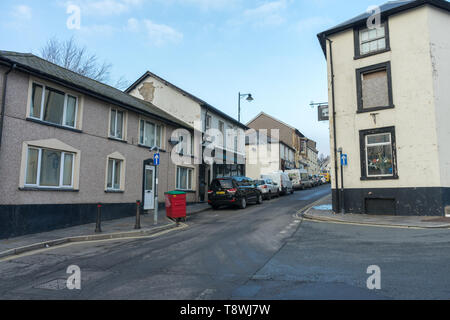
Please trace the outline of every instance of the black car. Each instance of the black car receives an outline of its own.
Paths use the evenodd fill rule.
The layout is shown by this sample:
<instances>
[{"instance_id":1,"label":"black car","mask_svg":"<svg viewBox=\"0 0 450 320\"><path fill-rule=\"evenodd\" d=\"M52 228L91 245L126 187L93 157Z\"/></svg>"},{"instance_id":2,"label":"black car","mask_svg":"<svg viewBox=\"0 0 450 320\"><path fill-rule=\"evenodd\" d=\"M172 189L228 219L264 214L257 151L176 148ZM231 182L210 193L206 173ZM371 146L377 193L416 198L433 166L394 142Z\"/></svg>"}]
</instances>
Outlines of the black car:
<instances>
[{"instance_id":1,"label":"black car","mask_svg":"<svg viewBox=\"0 0 450 320\"><path fill-rule=\"evenodd\" d=\"M236 206L242 209L246 208L248 203L262 204L263 200L262 194L250 178L242 177L227 177L225 178L220 178L213 180L210 190L208 192L208 202L215 210L222 206Z\"/></svg>"}]
</instances>

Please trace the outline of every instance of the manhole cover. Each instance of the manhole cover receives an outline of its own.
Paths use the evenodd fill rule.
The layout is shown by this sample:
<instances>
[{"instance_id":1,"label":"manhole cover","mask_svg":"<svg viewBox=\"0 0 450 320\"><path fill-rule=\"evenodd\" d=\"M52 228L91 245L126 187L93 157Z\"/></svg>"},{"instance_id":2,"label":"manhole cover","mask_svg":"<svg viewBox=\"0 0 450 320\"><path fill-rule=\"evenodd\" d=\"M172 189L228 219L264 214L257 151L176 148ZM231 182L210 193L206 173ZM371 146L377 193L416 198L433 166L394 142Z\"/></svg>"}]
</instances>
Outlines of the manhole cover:
<instances>
[{"instance_id":1,"label":"manhole cover","mask_svg":"<svg viewBox=\"0 0 450 320\"><path fill-rule=\"evenodd\" d=\"M331 211L332 209L332 205L330 204L325 204L327 205L323 205L317 206L313 208L314 210L327 211Z\"/></svg>"},{"instance_id":2,"label":"manhole cover","mask_svg":"<svg viewBox=\"0 0 450 320\"><path fill-rule=\"evenodd\" d=\"M56 279L51 281L35 286L34 288L38 289L53 290L63 290L67 288L67 279Z\"/></svg>"}]
</instances>

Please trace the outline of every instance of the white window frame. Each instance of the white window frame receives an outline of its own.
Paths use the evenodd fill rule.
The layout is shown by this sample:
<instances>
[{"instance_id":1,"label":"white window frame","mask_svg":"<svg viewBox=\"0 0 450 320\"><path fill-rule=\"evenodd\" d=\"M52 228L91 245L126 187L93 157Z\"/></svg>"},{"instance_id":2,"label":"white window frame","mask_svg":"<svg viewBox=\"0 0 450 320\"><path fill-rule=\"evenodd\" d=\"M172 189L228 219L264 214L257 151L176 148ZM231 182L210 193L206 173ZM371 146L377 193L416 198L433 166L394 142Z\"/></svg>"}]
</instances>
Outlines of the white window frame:
<instances>
[{"instance_id":1,"label":"white window frame","mask_svg":"<svg viewBox=\"0 0 450 320\"><path fill-rule=\"evenodd\" d=\"M113 116L113 111L115 114L115 122L114 120L115 130L114 135L111 135L111 127L109 129L109 137L114 139L121 140L125 140L125 136L126 128L125 126L126 122L125 123L126 112L116 108L111 108L110 113L110 125L108 126L111 126L111 117ZM118 112L121 112L122 114L122 137L118 137L118 129L117 131L118 125L117 127L118 121Z\"/></svg>"},{"instance_id":2,"label":"white window frame","mask_svg":"<svg viewBox=\"0 0 450 320\"><path fill-rule=\"evenodd\" d=\"M74 176L75 160L76 154L71 152L67 152L60 150L56 150L45 148L30 146L28 146L27 151L25 171L25 182L24 186L29 187L43 189L74 189ZM48 150L52 151L61 152L60 165L60 173L59 186L41 186L40 183L41 166L42 158L42 150ZM28 167L29 153L30 149L38 150L38 158L36 184L27 184L26 179L28 175ZM72 155L71 181L71 185L63 185L64 171L64 163L66 154Z\"/></svg>"},{"instance_id":3,"label":"white window frame","mask_svg":"<svg viewBox=\"0 0 450 320\"><path fill-rule=\"evenodd\" d=\"M370 147L385 146L387 145L391 147L391 153L392 159L394 155L394 151L392 145L392 135L390 132L387 132L383 133L369 134L365 136L365 145L366 167L366 174L368 178L377 177L392 177L394 176L394 172L395 168L392 162L392 174L378 175L373 175L369 174L369 161L368 148ZM368 138L370 137L377 136L382 136L385 135L389 135L389 142L377 143L373 143L369 144L368 142Z\"/></svg>"},{"instance_id":4,"label":"white window frame","mask_svg":"<svg viewBox=\"0 0 450 320\"><path fill-rule=\"evenodd\" d=\"M205 118L205 131L211 129L212 127L212 116L210 115L206 115Z\"/></svg>"},{"instance_id":5,"label":"white window frame","mask_svg":"<svg viewBox=\"0 0 450 320\"><path fill-rule=\"evenodd\" d=\"M30 108L28 116L29 118L38 120L43 122L57 125L69 128L75 129L77 128L77 124L79 105L79 99L76 95L69 94L61 90L57 89L39 82L33 81L31 89L31 95ZM44 120L44 111L45 93L47 88L64 94L64 98L63 115L62 124L50 122ZM40 109L40 117L38 118L33 116L31 113L33 105L33 93L35 85L42 87L42 93ZM66 125L66 117L68 98L69 96L76 99L76 103L74 119L74 127Z\"/></svg>"},{"instance_id":6,"label":"white window frame","mask_svg":"<svg viewBox=\"0 0 450 320\"><path fill-rule=\"evenodd\" d=\"M372 39L368 38L370 39L363 41L362 38L362 34L365 32L369 32L372 30L368 28L362 29L360 29L358 33L359 47L359 55L363 56L364 55L372 54L373 53L382 51L387 49L388 45L387 41L387 32L386 23L382 23L380 27L384 29L384 36L378 36ZM370 50L370 44L369 47L369 51L364 53L362 52L362 48L363 44L369 43L377 41L377 50ZM385 47L381 49L378 48L378 41L382 39L386 40L385 41Z\"/></svg>"},{"instance_id":7,"label":"white window frame","mask_svg":"<svg viewBox=\"0 0 450 320\"><path fill-rule=\"evenodd\" d=\"M111 158L107 158L107 179L106 183L107 191L121 191L123 190L122 181L122 176L124 168L124 161L120 159ZM120 172L121 176L119 178L119 188L114 188L114 181L116 177L116 171L115 173L116 167L116 162L120 162ZM111 180L112 178L111 185L113 187L108 187L108 183L109 183L108 179L109 165L110 161L113 161L112 167L112 171Z\"/></svg>"},{"instance_id":8,"label":"white window frame","mask_svg":"<svg viewBox=\"0 0 450 320\"><path fill-rule=\"evenodd\" d=\"M158 148L163 149L164 147L163 143L164 139L164 126L144 119L140 119L139 126L139 143L141 146L150 147L154 147L156 146L146 144L145 137L146 139L146 123L154 125L155 130L154 132L155 142L156 144L157 134L157 128L160 127L161 131L159 145L155 144ZM140 135L142 134L143 136Z\"/></svg>"},{"instance_id":9,"label":"white window frame","mask_svg":"<svg viewBox=\"0 0 450 320\"><path fill-rule=\"evenodd\" d=\"M176 177L176 188L177 190L186 191L193 191L194 179L194 168L187 167L177 166ZM186 184L188 188L186 189L179 188L181 185L181 175L179 175L179 173L181 169L185 169L188 170L188 174L186 176L187 179ZM191 184L189 187L189 170L191 173Z\"/></svg>"}]
</instances>

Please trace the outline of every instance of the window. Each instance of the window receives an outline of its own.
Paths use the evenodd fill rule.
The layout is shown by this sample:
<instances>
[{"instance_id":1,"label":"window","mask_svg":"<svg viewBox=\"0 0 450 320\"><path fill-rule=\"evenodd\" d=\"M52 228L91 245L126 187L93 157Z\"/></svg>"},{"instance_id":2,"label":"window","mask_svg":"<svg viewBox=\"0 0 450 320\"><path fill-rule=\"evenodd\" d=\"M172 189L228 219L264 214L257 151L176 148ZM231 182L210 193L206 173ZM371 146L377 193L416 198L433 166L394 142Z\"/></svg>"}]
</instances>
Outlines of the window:
<instances>
[{"instance_id":1,"label":"window","mask_svg":"<svg viewBox=\"0 0 450 320\"><path fill-rule=\"evenodd\" d=\"M384 23L379 26L381 27L371 29L367 28L360 29L355 31L355 55L357 58L389 50L389 45L388 28L387 23Z\"/></svg>"},{"instance_id":2,"label":"window","mask_svg":"<svg viewBox=\"0 0 450 320\"><path fill-rule=\"evenodd\" d=\"M27 162L26 171L25 186L48 188L73 188L73 182L74 160L74 154L48 149L29 147L27 155Z\"/></svg>"},{"instance_id":3,"label":"window","mask_svg":"<svg viewBox=\"0 0 450 320\"><path fill-rule=\"evenodd\" d=\"M116 139L123 140L124 138L124 112L116 109L111 109L110 126L110 137Z\"/></svg>"},{"instance_id":4,"label":"window","mask_svg":"<svg viewBox=\"0 0 450 320\"><path fill-rule=\"evenodd\" d=\"M363 112L389 108L393 108L392 84L391 79L391 69L390 62L380 64L356 70L357 84L358 108L358 112Z\"/></svg>"},{"instance_id":5,"label":"window","mask_svg":"<svg viewBox=\"0 0 450 320\"><path fill-rule=\"evenodd\" d=\"M71 128L75 128L78 108L78 99L76 97L40 84L33 83L32 88L32 94L30 108L30 118L39 120Z\"/></svg>"},{"instance_id":6,"label":"window","mask_svg":"<svg viewBox=\"0 0 450 320\"><path fill-rule=\"evenodd\" d=\"M219 131L221 132L222 136L222 147L226 148L226 141L225 126L223 121L219 121Z\"/></svg>"},{"instance_id":7,"label":"window","mask_svg":"<svg viewBox=\"0 0 450 320\"><path fill-rule=\"evenodd\" d=\"M212 117L210 115L206 115L205 122L205 131L211 128L212 122Z\"/></svg>"},{"instance_id":8,"label":"window","mask_svg":"<svg viewBox=\"0 0 450 320\"><path fill-rule=\"evenodd\" d=\"M141 120L140 123L140 144L144 146L151 147L157 146L158 148L162 148L163 127L147 121Z\"/></svg>"},{"instance_id":9,"label":"window","mask_svg":"<svg viewBox=\"0 0 450 320\"><path fill-rule=\"evenodd\" d=\"M362 179L368 179L397 178L395 143L395 130L394 127L360 131L361 149Z\"/></svg>"},{"instance_id":10,"label":"window","mask_svg":"<svg viewBox=\"0 0 450 320\"><path fill-rule=\"evenodd\" d=\"M109 159L108 162L107 184L107 190L117 191L121 190L121 178L123 161L122 160L114 159Z\"/></svg>"},{"instance_id":11,"label":"window","mask_svg":"<svg viewBox=\"0 0 450 320\"><path fill-rule=\"evenodd\" d=\"M191 168L179 167L177 169L177 181L176 185L178 190L192 190L193 184L193 171L195 171Z\"/></svg>"}]
</instances>

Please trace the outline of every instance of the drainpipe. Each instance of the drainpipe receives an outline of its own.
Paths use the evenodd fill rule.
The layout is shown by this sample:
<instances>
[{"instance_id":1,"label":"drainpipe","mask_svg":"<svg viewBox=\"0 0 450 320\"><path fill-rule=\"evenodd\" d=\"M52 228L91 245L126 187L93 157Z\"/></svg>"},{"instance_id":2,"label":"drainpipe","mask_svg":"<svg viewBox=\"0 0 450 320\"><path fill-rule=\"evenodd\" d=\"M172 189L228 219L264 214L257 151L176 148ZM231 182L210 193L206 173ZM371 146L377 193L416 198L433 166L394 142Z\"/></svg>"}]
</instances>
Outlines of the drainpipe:
<instances>
[{"instance_id":1,"label":"drainpipe","mask_svg":"<svg viewBox=\"0 0 450 320\"><path fill-rule=\"evenodd\" d=\"M13 64L7 72L5 72L3 81L3 85L2 102L0 116L1 114L0 127L0 150L2 145L3 127L5 114L6 104L6 92L7 88L8 76L16 67L16 64Z\"/></svg>"},{"instance_id":2,"label":"drainpipe","mask_svg":"<svg viewBox=\"0 0 450 320\"><path fill-rule=\"evenodd\" d=\"M339 193L338 172L337 147L336 128L336 124L335 91L335 86L334 77L335 79L333 61L332 41L328 37L324 39L329 42L330 58L331 80L332 100L333 110L332 114L333 120L333 133L334 155L335 177L335 183L337 212L340 212L340 206L341 202L339 197Z\"/></svg>"}]
</instances>

